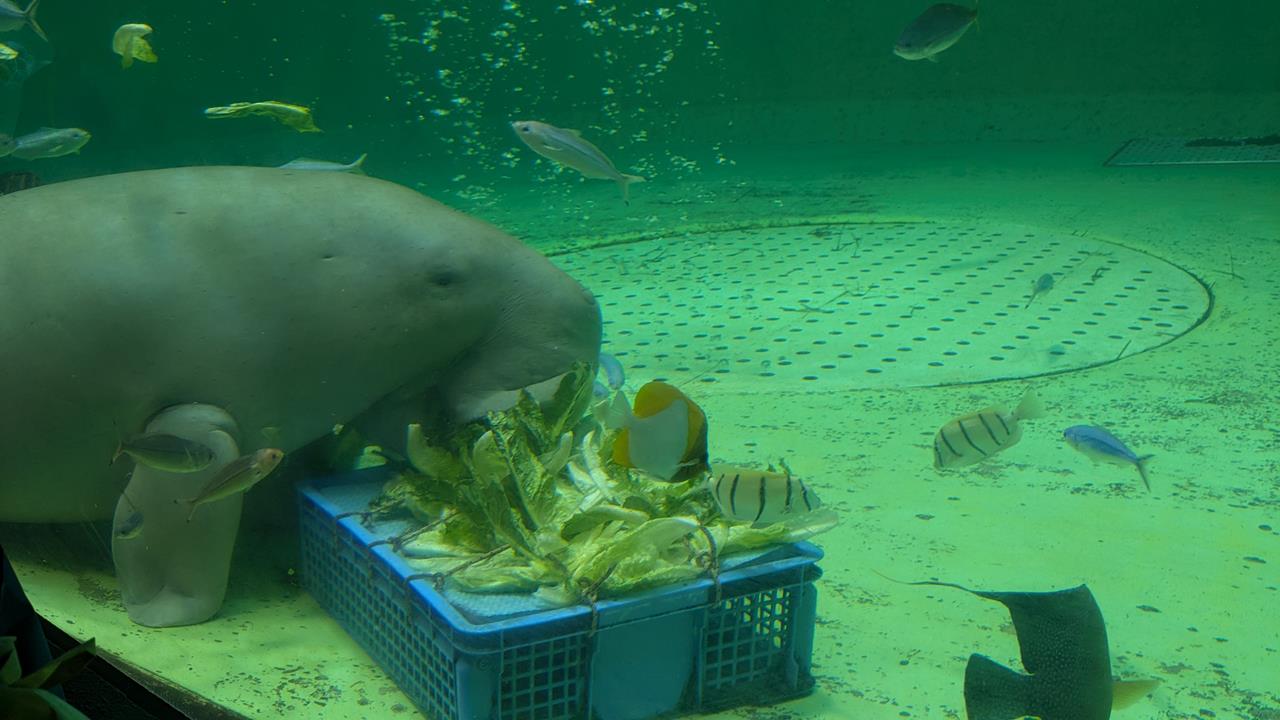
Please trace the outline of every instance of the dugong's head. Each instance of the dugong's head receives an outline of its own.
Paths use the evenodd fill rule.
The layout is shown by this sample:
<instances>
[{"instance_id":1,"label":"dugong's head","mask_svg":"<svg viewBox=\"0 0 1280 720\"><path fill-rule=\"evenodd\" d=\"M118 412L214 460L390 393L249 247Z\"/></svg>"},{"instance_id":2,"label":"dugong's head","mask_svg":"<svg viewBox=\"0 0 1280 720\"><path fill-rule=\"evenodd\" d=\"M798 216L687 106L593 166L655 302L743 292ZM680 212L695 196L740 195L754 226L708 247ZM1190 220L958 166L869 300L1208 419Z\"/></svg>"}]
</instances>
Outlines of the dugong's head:
<instances>
[{"instance_id":1,"label":"dugong's head","mask_svg":"<svg viewBox=\"0 0 1280 720\"><path fill-rule=\"evenodd\" d=\"M558 385L560 377L579 361L596 364L601 342L601 310L593 294L536 251L514 242L496 263L485 268L483 280L500 304L490 326L440 384L443 397L449 402L455 420L465 420L483 415L486 411L503 409L513 404L520 388L528 388L540 400L548 399Z\"/></svg>"},{"instance_id":2,"label":"dugong's head","mask_svg":"<svg viewBox=\"0 0 1280 720\"><path fill-rule=\"evenodd\" d=\"M437 396L449 404L448 413L455 420L466 420L513 405L521 388L530 388L536 398L546 399L576 362L596 363L601 339L601 311L593 294L535 250L497 228L414 193L414 198L403 198L404 215L382 226L412 236L405 243L413 249L398 261L406 266L388 274L399 278L416 300L398 305L407 312L418 313L436 335L432 347L453 346L447 367L432 369L430 383ZM379 182L345 176L351 183ZM442 314L461 321L454 323L442 322ZM398 324L408 327L415 322L406 317ZM396 187L393 193L412 191Z\"/></svg>"}]
</instances>

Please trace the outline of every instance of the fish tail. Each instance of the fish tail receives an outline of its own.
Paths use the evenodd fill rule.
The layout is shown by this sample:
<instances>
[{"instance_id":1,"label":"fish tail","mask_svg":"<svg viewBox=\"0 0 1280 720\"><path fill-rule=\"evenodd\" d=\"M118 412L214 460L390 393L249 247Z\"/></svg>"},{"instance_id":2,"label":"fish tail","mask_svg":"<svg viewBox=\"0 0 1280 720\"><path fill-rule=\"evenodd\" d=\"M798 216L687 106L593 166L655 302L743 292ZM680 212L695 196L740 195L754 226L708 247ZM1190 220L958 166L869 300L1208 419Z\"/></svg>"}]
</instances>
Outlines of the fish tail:
<instances>
[{"instance_id":1,"label":"fish tail","mask_svg":"<svg viewBox=\"0 0 1280 720\"><path fill-rule=\"evenodd\" d=\"M641 176L625 174L620 174L617 182L622 191L624 203L629 205L629 188L630 184L640 182L645 182L645 178Z\"/></svg>"},{"instance_id":2,"label":"fish tail","mask_svg":"<svg viewBox=\"0 0 1280 720\"><path fill-rule=\"evenodd\" d=\"M36 12L41 0L32 0L24 13L26 21L33 31L45 42L49 41L45 32L36 19Z\"/></svg>"},{"instance_id":3,"label":"fish tail","mask_svg":"<svg viewBox=\"0 0 1280 720\"><path fill-rule=\"evenodd\" d=\"M188 512L186 518L186 522L190 523L195 510L198 506L196 502L196 497L191 499L175 499L173 503L180 505L186 505L188 508Z\"/></svg>"},{"instance_id":4,"label":"fish tail","mask_svg":"<svg viewBox=\"0 0 1280 720\"><path fill-rule=\"evenodd\" d=\"M1020 674L982 655L976 653L970 656L965 672L964 695L967 717L971 720L1005 720L1031 715L1039 716L1031 707L1031 676Z\"/></svg>"},{"instance_id":5,"label":"fish tail","mask_svg":"<svg viewBox=\"0 0 1280 720\"><path fill-rule=\"evenodd\" d=\"M1151 491L1146 464L1155 455L1146 455L1136 459L1135 464L1142 480L1147 491Z\"/></svg>"},{"instance_id":6,"label":"fish tail","mask_svg":"<svg viewBox=\"0 0 1280 720\"><path fill-rule=\"evenodd\" d=\"M1046 414L1044 406L1036 394L1033 389L1028 389L1024 394L1019 404L1013 414L1014 418L1021 420L1033 419L1042 417Z\"/></svg>"}]
</instances>

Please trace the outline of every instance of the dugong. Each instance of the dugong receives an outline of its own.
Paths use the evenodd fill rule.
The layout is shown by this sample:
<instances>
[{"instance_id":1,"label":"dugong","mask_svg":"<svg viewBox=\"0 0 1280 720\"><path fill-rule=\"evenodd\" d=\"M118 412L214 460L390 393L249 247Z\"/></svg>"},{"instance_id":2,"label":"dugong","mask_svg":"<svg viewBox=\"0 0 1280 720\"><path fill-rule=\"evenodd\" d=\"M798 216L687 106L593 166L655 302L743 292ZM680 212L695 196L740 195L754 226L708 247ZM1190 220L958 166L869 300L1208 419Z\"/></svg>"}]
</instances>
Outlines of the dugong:
<instances>
[{"instance_id":1,"label":"dugong","mask_svg":"<svg viewBox=\"0 0 1280 720\"><path fill-rule=\"evenodd\" d=\"M393 183L356 175L271 168L193 167L109 175L49 185L0 197L0 404L0 521L55 522L108 518L119 501L131 463L108 464L121 436L139 433L164 409L188 403L223 411L239 431L236 450L245 454L268 444L289 453L376 405L436 396L456 418L470 418L508 402L519 388L552 381L578 361L595 362L600 345L601 312L592 294L534 250L496 228ZM145 537L149 547L201 542L200 537ZM165 625L204 620L177 611ZM129 585L155 588L154 577ZM179 535L186 523L167 523Z\"/></svg>"}]
</instances>

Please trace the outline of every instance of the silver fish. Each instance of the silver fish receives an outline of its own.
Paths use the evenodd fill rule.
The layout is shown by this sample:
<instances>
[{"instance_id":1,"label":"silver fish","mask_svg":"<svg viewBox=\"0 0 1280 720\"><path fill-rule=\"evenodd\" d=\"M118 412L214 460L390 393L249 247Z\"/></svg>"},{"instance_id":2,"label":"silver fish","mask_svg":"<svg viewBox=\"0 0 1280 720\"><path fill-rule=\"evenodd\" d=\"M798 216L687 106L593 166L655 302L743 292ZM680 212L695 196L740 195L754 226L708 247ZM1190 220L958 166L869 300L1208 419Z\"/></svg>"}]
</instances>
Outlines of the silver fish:
<instances>
[{"instance_id":1,"label":"silver fish","mask_svg":"<svg viewBox=\"0 0 1280 720\"><path fill-rule=\"evenodd\" d=\"M977 9L948 3L939 3L928 8L902 31L894 47L894 54L908 60L917 60L926 59L937 63L936 56L956 43L972 24L976 23L978 15Z\"/></svg>"},{"instance_id":2,"label":"silver fish","mask_svg":"<svg viewBox=\"0 0 1280 720\"><path fill-rule=\"evenodd\" d=\"M15 150L17 146L16 140L11 136L0 132L0 158L10 155Z\"/></svg>"},{"instance_id":3,"label":"silver fish","mask_svg":"<svg viewBox=\"0 0 1280 720\"><path fill-rule=\"evenodd\" d=\"M35 15L41 0L31 0L26 10L21 10L10 0L0 0L0 32L9 32L21 29L24 25L29 27L43 40L48 41L47 36L36 20Z\"/></svg>"},{"instance_id":4,"label":"silver fish","mask_svg":"<svg viewBox=\"0 0 1280 720\"><path fill-rule=\"evenodd\" d=\"M1153 456L1151 455L1139 456L1131 450L1120 440L1103 428L1094 426L1077 425L1067 428L1064 432L1064 437L1073 448L1095 461L1124 466L1132 466L1136 468L1147 490L1151 491L1146 464Z\"/></svg>"},{"instance_id":5,"label":"silver fish","mask_svg":"<svg viewBox=\"0 0 1280 720\"><path fill-rule=\"evenodd\" d=\"M12 153L14 157L27 160L59 157L77 152L90 141L91 135L88 131L78 128L42 128L34 132L17 138L17 146Z\"/></svg>"},{"instance_id":6,"label":"silver fish","mask_svg":"<svg viewBox=\"0 0 1280 720\"><path fill-rule=\"evenodd\" d=\"M1033 285L1031 294L1024 308L1028 308L1035 298L1053 288L1054 284L1054 279L1053 274L1045 273L1038 278Z\"/></svg>"},{"instance_id":7,"label":"silver fish","mask_svg":"<svg viewBox=\"0 0 1280 720\"><path fill-rule=\"evenodd\" d=\"M363 164L367 157L367 152L350 163L344 164L334 162L301 157L279 166L280 169L338 172L344 172L364 175Z\"/></svg>"},{"instance_id":8,"label":"silver fish","mask_svg":"<svg viewBox=\"0 0 1280 720\"><path fill-rule=\"evenodd\" d=\"M613 180L619 185L625 202L629 203L629 184L643 181L643 177L621 173L608 158L595 146L583 138L577 130L565 129L536 121L514 121L512 126L518 137L535 152L556 162L578 171L588 178Z\"/></svg>"},{"instance_id":9,"label":"silver fish","mask_svg":"<svg viewBox=\"0 0 1280 720\"><path fill-rule=\"evenodd\" d=\"M128 514L120 523L113 528L113 535L116 540L129 540L138 537L141 533L144 520L142 513L135 509Z\"/></svg>"},{"instance_id":10,"label":"silver fish","mask_svg":"<svg viewBox=\"0 0 1280 720\"><path fill-rule=\"evenodd\" d=\"M175 503L188 505L189 510L187 519L189 523L197 507L204 504L227 498L246 491L273 471L284 457L283 451L272 448L266 448L233 460L214 476L194 498L183 500L175 500Z\"/></svg>"},{"instance_id":11,"label":"silver fish","mask_svg":"<svg viewBox=\"0 0 1280 720\"><path fill-rule=\"evenodd\" d=\"M167 472L184 473L197 472L209 466L214 459L214 452L206 445L180 437L163 433L147 433L121 441L112 459L112 464L123 454L127 454L139 464Z\"/></svg>"}]
</instances>

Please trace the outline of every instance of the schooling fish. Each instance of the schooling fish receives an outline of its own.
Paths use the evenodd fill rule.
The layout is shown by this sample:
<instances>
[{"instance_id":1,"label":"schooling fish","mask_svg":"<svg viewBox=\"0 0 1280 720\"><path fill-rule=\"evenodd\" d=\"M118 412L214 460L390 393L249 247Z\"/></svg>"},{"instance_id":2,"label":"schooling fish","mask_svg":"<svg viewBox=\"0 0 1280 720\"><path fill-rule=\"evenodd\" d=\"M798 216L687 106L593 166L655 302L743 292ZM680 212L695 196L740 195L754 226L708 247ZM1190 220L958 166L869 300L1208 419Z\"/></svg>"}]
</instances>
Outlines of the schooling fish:
<instances>
[{"instance_id":1,"label":"schooling fish","mask_svg":"<svg viewBox=\"0 0 1280 720\"><path fill-rule=\"evenodd\" d=\"M17 158L27 160L58 157L76 153L89 142L92 136L88 131L78 128L42 128L34 132L18 137L12 155Z\"/></svg>"},{"instance_id":2,"label":"schooling fish","mask_svg":"<svg viewBox=\"0 0 1280 720\"><path fill-rule=\"evenodd\" d=\"M146 433L121 441L111 460L112 464L123 454L127 454L140 464L167 472L184 473L196 472L205 469L215 458L214 452L207 445L170 434L160 433Z\"/></svg>"},{"instance_id":3,"label":"schooling fish","mask_svg":"<svg viewBox=\"0 0 1280 720\"><path fill-rule=\"evenodd\" d=\"M113 52L121 56L122 68L129 68L135 60L150 63L158 62L158 58L145 37L153 32L152 26L141 23L131 23L120 26L113 35L112 44Z\"/></svg>"},{"instance_id":4,"label":"schooling fish","mask_svg":"<svg viewBox=\"0 0 1280 720\"><path fill-rule=\"evenodd\" d=\"M967 30L977 21L978 13L976 6L971 9L963 6L947 3L939 3L928 8L902 31L894 47L894 54L908 60L917 60L926 59L933 62L937 62L936 56L956 43Z\"/></svg>"},{"instance_id":5,"label":"schooling fish","mask_svg":"<svg viewBox=\"0 0 1280 720\"><path fill-rule=\"evenodd\" d=\"M613 180L619 185L625 202L629 203L629 184L643 181L643 177L621 173L607 157L595 146L583 138L577 130L559 128L537 121L515 121L511 124L519 138L535 152L556 162L578 171L588 178Z\"/></svg>"},{"instance_id":6,"label":"schooling fish","mask_svg":"<svg viewBox=\"0 0 1280 720\"><path fill-rule=\"evenodd\" d=\"M729 466L715 466L708 480L708 487L722 515L733 521L750 522L757 526L769 525L818 508L822 505L817 495L787 469L781 473L772 471Z\"/></svg>"},{"instance_id":7,"label":"schooling fish","mask_svg":"<svg viewBox=\"0 0 1280 720\"><path fill-rule=\"evenodd\" d=\"M960 468L978 463L1018 442L1022 433L1020 421L1043 417L1044 407L1032 391L1028 390L1015 410L1011 414L1001 407L991 407L978 412L956 418L943 425L936 434L933 446L934 466L938 470Z\"/></svg>"},{"instance_id":8,"label":"schooling fish","mask_svg":"<svg viewBox=\"0 0 1280 720\"><path fill-rule=\"evenodd\" d=\"M18 30L25 25L30 27L42 40L48 41L46 34L36 20L36 13L41 0L31 0L26 10L21 10L10 0L0 0L0 33Z\"/></svg>"},{"instance_id":9,"label":"schooling fish","mask_svg":"<svg viewBox=\"0 0 1280 720\"><path fill-rule=\"evenodd\" d=\"M175 500L175 503L186 504L189 509L187 520L189 522L197 507L201 505L223 499L246 491L273 471L284 457L283 451L272 448L266 448L233 460L214 476L194 498L183 500Z\"/></svg>"},{"instance_id":10,"label":"schooling fish","mask_svg":"<svg viewBox=\"0 0 1280 720\"><path fill-rule=\"evenodd\" d=\"M364 174L363 164L367 157L367 153L360 156L350 163L345 164L334 162L301 157L279 166L280 169L317 171L340 172L358 174Z\"/></svg>"},{"instance_id":11,"label":"schooling fish","mask_svg":"<svg viewBox=\"0 0 1280 720\"><path fill-rule=\"evenodd\" d=\"M675 387L660 381L651 381L639 389L634 400L634 411L624 406L625 414L620 423L622 427L615 439L612 455L618 465L642 470L664 481L683 482L708 470L707 431L706 417L701 408Z\"/></svg>"},{"instance_id":12,"label":"schooling fish","mask_svg":"<svg viewBox=\"0 0 1280 720\"><path fill-rule=\"evenodd\" d=\"M1063 434L1069 444L1093 460L1115 465L1136 467L1147 490L1151 491L1145 463L1154 455L1138 456L1117 438L1101 427L1078 425L1067 428Z\"/></svg>"},{"instance_id":13,"label":"schooling fish","mask_svg":"<svg viewBox=\"0 0 1280 720\"><path fill-rule=\"evenodd\" d=\"M1046 273L1038 278L1033 285L1031 294L1024 308L1028 308L1035 298L1053 288L1054 284L1054 278L1052 274Z\"/></svg>"}]
</instances>

